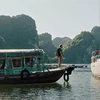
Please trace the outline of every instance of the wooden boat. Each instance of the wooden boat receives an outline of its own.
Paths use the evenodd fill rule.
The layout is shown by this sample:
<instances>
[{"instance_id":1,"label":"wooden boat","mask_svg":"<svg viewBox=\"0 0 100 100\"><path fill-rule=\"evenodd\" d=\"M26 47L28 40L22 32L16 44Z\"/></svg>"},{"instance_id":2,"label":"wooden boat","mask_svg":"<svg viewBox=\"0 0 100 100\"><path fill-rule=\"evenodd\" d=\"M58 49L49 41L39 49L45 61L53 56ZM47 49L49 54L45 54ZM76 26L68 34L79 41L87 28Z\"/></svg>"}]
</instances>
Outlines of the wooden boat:
<instances>
[{"instance_id":1,"label":"wooden boat","mask_svg":"<svg viewBox=\"0 0 100 100\"><path fill-rule=\"evenodd\" d=\"M100 78L100 50L97 50L92 52L91 63L91 70L93 75L99 78Z\"/></svg>"},{"instance_id":2,"label":"wooden boat","mask_svg":"<svg viewBox=\"0 0 100 100\"><path fill-rule=\"evenodd\" d=\"M45 63L46 58L47 60L45 52L41 49L1 49L0 52L0 84L18 84L41 83L50 83L55 82L61 78L63 74L64 76L64 80L67 81L69 80L69 76L71 73L73 69L74 71L74 67L70 66L61 68L58 68L50 69ZM66 78L67 75L67 80Z\"/></svg>"}]
</instances>

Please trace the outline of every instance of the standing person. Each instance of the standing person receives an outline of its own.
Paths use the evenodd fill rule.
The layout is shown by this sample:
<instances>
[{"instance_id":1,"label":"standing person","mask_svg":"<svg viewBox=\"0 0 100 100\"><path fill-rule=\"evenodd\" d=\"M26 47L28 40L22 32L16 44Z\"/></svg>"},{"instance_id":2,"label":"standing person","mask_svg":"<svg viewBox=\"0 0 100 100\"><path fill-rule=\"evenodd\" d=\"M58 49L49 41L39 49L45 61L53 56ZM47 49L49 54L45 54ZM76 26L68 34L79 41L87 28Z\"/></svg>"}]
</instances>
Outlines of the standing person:
<instances>
[{"instance_id":1,"label":"standing person","mask_svg":"<svg viewBox=\"0 0 100 100\"><path fill-rule=\"evenodd\" d=\"M59 45L59 47L56 52L56 55L58 59L58 67L61 67L61 65L63 57L63 52L62 51L63 45Z\"/></svg>"}]
</instances>

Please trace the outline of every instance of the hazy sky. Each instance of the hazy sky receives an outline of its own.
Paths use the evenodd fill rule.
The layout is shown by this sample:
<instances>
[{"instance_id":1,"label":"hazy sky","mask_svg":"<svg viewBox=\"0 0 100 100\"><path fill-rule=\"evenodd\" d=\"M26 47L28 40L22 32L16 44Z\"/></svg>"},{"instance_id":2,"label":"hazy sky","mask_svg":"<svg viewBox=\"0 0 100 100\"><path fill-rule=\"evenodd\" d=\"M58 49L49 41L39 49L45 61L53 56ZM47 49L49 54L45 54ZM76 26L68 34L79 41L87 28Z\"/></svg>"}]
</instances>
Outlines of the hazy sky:
<instances>
[{"instance_id":1,"label":"hazy sky","mask_svg":"<svg viewBox=\"0 0 100 100\"><path fill-rule=\"evenodd\" d=\"M73 38L77 35L81 33L81 31L91 31L91 29L95 26L99 26L100 24L100 0L0 0L0 15L2 15L15 16L20 14L24 14L28 15L34 19L36 23L38 34L40 34L46 32L50 33L52 35L52 39L56 37L63 37L67 36L68 37Z\"/></svg>"}]
</instances>

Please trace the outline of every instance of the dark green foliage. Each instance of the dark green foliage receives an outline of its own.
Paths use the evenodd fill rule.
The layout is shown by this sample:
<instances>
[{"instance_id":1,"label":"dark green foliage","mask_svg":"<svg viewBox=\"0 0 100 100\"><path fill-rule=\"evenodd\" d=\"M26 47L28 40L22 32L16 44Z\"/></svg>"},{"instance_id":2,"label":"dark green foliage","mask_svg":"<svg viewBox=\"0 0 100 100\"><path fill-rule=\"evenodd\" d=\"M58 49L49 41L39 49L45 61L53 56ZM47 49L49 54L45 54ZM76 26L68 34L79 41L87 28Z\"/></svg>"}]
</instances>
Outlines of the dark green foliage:
<instances>
[{"instance_id":1,"label":"dark green foliage","mask_svg":"<svg viewBox=\"0 0 100 100\"><path fill-rule=\"evenodd\" d=\"M56 49L52 43L52 39L50 34L46 33L42 33L44 34L40 34L39 37L39 47L44 50L47 54L48 55L51 57L54 57L55 55Z\"/></svg>"},{"instance_id":2,"label":"dark green foliage","mask_svg":"<svg viewBox=\"0 0 100 100\"><path fill-rule=\"evenodd\" d=\"M38 45L38 36L36 28L35 21L30 17L26 15L21 14L23 15L12 16L14 17L4 16L0 16L0 36L1 36L5 39L6 43L7 43L5 48L34 48L36 44L37 47Z\"/></svg>"},{"instance_id":3,"label":"dark green foliage","mask_svg":"<svg viewBox=\"0 0 100 100\"><path fill-rule=\"evenodd\" d=\"M0 36L0 48L4 49L6 46L6 42L3 37Z\"/></svg>"},{"instance_id":4,"label":"dark green foliage","mask_svg":"<svg viewBox=\"0 0 100 100\"><path fill-rule=\"evenodd\" d=\"M71 39L67 37L62 38L58 37L57 37L52 40L53 44L56 48L61 44L63 45L67 45L70 40L71 42Z\"/></svg>"},{"instance_id":5,"label":"dark green foliage","mask_svg":"<svg viewBox=\"0 0 100 100\"><path fill-rule=\"evenodd\" d=\"M89 63L90 61L90 57L92 50L93 52L94 46L94 38L90 32L80 32L82 33L78 35L72 40L74 41L72 41L66 46L64 50L64 54L65 58L66 58L64 62L71 63Z\"/></svg>"},{"instance_id":6,"label":"dark green foliage","mask_svg":"<svg viewBox=\"0 0 100 100\"><path fill-rule=\"evenodd\" d=\"M100 49L100 27L96 26L91 30L91 34L94 36L96 45L96 49Z\"/></svg>"},{"instance_id":7,"label":"dark green foliage","mask_svg":"<svg viewBox=\"0 0 100 100\"><path fill-rule=\"evenodd\" d=\"M96 26L91 30L91 33L86 31L82 32L78 35L72 40L70 38L66 37L62 38L58 37L52 40L52 36L50 34L46 33L41 34L38 36L36 28L36 25L34 19L26 15L25 15L21 14L23 15L12 16L14 17L6 16L0 16L0 49L9 48L29 48L38 48L38 47L44 50L46 53L48 57L49 61L50 64L50 62L55 63L57 63L57 58L55 57L56 49L60 43L64 45L64 58L66 58L62 61L65 63L90 63L91 56L91 52L94 50L100 49L100 27Z\"/></svg>"}]
</instances>

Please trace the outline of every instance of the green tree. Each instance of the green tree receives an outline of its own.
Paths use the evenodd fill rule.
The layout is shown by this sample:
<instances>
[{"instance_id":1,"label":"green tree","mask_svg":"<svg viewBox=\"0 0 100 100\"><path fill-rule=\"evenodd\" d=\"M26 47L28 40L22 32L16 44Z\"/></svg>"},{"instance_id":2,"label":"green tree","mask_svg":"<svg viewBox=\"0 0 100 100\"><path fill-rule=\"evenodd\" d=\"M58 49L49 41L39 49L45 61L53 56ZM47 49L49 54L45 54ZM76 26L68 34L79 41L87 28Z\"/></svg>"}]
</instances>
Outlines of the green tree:
<instances>
[{"instance_id":1,"label":"green tree","mask_svg":"<svg viewBox=\"0 0 100 100\"><path fill-rule=\"evenodd\" d=\"M83 31L85 32L82 32L73 39L73 41L72 41L66 46L64 50L64 54L66 59L65 58L65 63L67 60L67 63L89 63L90 61L91 53L95 47L94 38L90 32L89 32Z\"/></svg>"},{"instance_id":2,"label":"green tree","mask_svg":"<svg viewBox=\"0 0 100 100\"><path fill-rule=\"evenodd\" d=\"M12 16L14 17L4 16L0 16L0 36L1 36L5 39L7 44L6 48L35 48L35 46L38 47L38 35L37 33L35 21L30 17L26 15L21 14L23 15Z\"/></svg>"},{"instance_id":3,"label":"green tree","mask_svg":"<svg viewBox=\"0 0 100 100\"><path fill-rule=\"evenodd\" d=\"M0 49L2 49L6 47L6 42L3 37L0 36Z\"/></svg>"},{"instance_id":4,"label":"green tree","mask_svg":"<svg viewBox=\"0 0 100 100\"><path fill-rule=\"evenodd\" d=\"M96 49L100 49L100 27L96 26L91 30L91 33L94 37L96 45Z\"/></svg>"},{"instance_id":5,"label":"green tree","mask_svg":"<svg viewBox=\"0 0 100 100\"><path fill-rule=\"evenodd\" d=\"M61 44L63 45L67 45L71 40L70 38L66 37L60 38L62 37L57 37L52 40L53 44L56 48Z\"/></svg>"},{"instance_id":6,"label":"green tree","mask_svg":"<svg viewBox=\"0 0 100 100\"><path fill-rule=\"evenodd\" d=\"M52 38L50 34L46 32L47 33L43 33L39 35L39 47L44 50L47 54L48 56L53 57L55 56L55 53L56 49L52 43Z\"/></svg>"}]
</instances>

